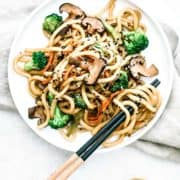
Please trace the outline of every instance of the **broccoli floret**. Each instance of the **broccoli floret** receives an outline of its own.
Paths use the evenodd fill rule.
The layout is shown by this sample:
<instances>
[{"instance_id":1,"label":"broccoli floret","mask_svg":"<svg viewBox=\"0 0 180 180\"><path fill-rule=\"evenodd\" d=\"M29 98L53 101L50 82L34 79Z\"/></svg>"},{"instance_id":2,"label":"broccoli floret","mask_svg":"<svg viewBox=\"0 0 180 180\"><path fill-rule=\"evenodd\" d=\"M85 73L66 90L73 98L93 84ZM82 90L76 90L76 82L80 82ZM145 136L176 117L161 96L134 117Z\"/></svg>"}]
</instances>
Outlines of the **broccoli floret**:
<instances>
[{"instance_id":1,"label":"broccoli floret","mask_svg":"<svg viewBox=\"0 0 180 180\"><path fill-rule=\"evenodd\" d=\"M139 31L133 31L131 32L127 32L122 35L124 35L123 42L125 49L126 50L128 54L133 54L138 53L143 50L147 48L149 44L149 41L147 37L143 32Z\"/></svg>"},{"instance_id":2,"label":"broccoli floret","mask_svg":"<svg viewBox=\"0 0 180 180\"><path fill-rule=\"evenodd\" d=\"M47 98L49 103L51 104L55 96L54 95L54 94L49 91L48 94Z\"/></svg>"},{"instance_id":3,"label":"broccoli floret","mask_svg":"<svg viewBox=\"0 0 180 180\"><path fill-rule=\"evenodd\" d=\"M126 72L125 71L121 71L121 73L119 77L111 87L110 90L112 92L118 91L119 90L128 88L128 76Z\"/></svg>"},{"instance_id":4,"label":"broccoli floret","mask_svg":"<svg viewBox=\"0 0 180 180\"><path fill-rule=\"evenodd\" d=\"M63 21L62 16L58 16L60 15L53 13L45 17L43 24L43 30L44 30L51 34L61 25Z\"/></svg>"},{"instance_id":5,"label":"broccoli floret","mask_svg":"<svg viewBox=\"0 0 180 180\"><path fill-rule=\"evenodd\" d=\"M75 104L75 106L81 108L82 109L86 109L87 107L86 103L85 102L81 96L80 94L74 94L73 96Z\"/></svg>"},{"instance_id":6,"label":"broccoli floret","mask_svg":"<svg viewBox=\"0 0 180 180\"><path fill-rule=\"evenodd\" d=\"M45 52L38 51L40 52L33 52L32 57L32 59L26 63L25 62L24 69L24 70L28 71L33 70L39 70L43 69L46 65L48 60L47 59L47 58L44 53Z\"/></svg>"},{"instance_id":7,"label":"broccoli floret","mask_svg":"<svg viewBox=\"0 0 180 180\"><path fill-rule=\"evenodd\" d=\"M48 124L51 128L56 129L65 127L69 122L71 119L72 121L73 116L68 114L66 114L61 111L60 111L59 107L56 106L55 109L54 114L54 118L49 120Z\"/></svg>"}]
</instances>

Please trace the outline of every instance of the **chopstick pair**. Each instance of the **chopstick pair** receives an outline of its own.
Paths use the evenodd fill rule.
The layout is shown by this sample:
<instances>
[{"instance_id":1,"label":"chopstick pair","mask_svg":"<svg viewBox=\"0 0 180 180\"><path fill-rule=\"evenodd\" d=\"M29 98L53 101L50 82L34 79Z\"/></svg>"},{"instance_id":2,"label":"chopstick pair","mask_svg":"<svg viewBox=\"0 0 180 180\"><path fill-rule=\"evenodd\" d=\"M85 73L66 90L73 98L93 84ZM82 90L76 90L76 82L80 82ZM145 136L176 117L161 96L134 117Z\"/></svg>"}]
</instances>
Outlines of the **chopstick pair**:
<instances>
[{"instance_id":1,"label":"chopstick pair","mask_svg":"<svg viewBox=\"0 0 180 180\"><path fill-rule=\"evenodd\" d=\"M91 138L75 153L60 167L54 172L52 173L48 179L49 180L57 180L55 179L65 180L85 161L107 138L126 118L126 114L122 111L119 113L100 130ZM152 86L157 87L160 83L161 82L157 79L155 79L151 84ZM134 110L131 106L126 106L127 110L131 113L129 114L133 114Z\"/></svg>"}]
</instances>

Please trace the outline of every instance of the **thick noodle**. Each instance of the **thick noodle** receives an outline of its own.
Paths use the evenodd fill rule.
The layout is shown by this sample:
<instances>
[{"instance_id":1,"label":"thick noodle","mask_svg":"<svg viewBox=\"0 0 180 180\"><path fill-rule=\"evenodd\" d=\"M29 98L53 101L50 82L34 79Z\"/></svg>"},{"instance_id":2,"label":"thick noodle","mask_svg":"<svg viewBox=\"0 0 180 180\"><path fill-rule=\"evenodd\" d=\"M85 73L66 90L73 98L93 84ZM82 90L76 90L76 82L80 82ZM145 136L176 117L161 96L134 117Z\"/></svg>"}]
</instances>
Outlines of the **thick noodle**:
<instances>
[{"instance_id":1,"label":"thick noodle","mask_svg":"<svg viewBox=\"0 0 180 180\"><path fill-rule=\"evenodd\" d=\"M43 112L46 117L44 121L38 121L38 127L43 128L47 126L50 119L53 119L55 108L58 106L63 113L73 115L75 119L66 127L59 131L66 139L74 140L76 132L88 132L95 134L118 113L122 110L126 115L126 119L110 136L103 144L104 147L112 147L122 142L126 137L131 135L148 124L152 119L160 106L161 102L161 98L157 89L150 85L145 84L141 81L137 81L130 76L128 87L129 88L115 92L110 92L110 87L119 77L122 72L126 70L131 59L138 55L128 55L122 43L115 42L111 34L106 31L101 33L95 32L92 34L88 34L88 28L82 26L81 19L67 19L61 26L57 28L53 34L44 33L48 40L47 46L40 48L27 48L15 58L13 66L17 73L27 78L29 91L32 97L36 99L36 104L43 107ZM126 8L118 12L117 17L114 13L115 5L116 0L110 0L106 6L96 15L100 18L107 12L106 17L106 21L112 25L121 35L123 31L131 31L140 29L146 31L145 25L141 23L142 15L138 9ZM78 60L89 61L91 62L93 58L97 59L102 58L106 63L105 67L97 78L95 85L87 85L86 81L89 77L88 67L84 68L70 63L71 58ZM39 51L44 52L48 60L48 62L44 69L39 70L25 71L23 67L25 63L32 59L32 54ZM83 109L77 107L73 97L74 94L80 94L87 107ZM135 110L132 116L125 107L130 106ZM48 100L48 93L53 94L54 98L51 103ZM63 35L59 32L68 27L67 33Z\"/></svg>"}]
</instances>

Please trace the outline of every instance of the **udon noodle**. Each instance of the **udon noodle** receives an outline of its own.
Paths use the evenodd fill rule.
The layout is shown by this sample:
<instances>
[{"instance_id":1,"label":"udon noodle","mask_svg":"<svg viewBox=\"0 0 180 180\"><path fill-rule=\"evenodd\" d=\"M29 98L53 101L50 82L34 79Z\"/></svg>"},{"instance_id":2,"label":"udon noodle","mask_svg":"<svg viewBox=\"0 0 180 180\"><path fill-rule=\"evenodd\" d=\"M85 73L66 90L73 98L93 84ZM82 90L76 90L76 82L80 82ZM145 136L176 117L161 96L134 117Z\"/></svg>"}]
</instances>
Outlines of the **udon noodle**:
<instances>
[{"instance_id":1,"label":"udon noodle","mask_svg":"<svg viewBox=\"0 0 180 180\"><path fill-rule=\"evenodd\" d=\"M37 124L38 128L44 128L48 126L49 120L54 118L55 107L57 107L65 114L72 115L73 119L63 128L57 128L60 133L67 139L73 140L78 132L89 132L94 134L99 130L119 112L124 111L126 115L126 119L111 135L103 144L104 147L110 147L121 143L125 137L129 136L145 126L151 121L160 106L161 100L160 95L157 89L150 85L145 83L140 77L135 78L130 71L130 63L134 60L143 60L145 63L145 58L141 53L133 54L128 54L123 44L123 31L133 31L140 30L146 33L146 27L141 21L141 12L137 9L127 8L120 10L118 14L114 16L115 0L110 0L108 4L94 17L89 17L98 19L94 26L98 26L98 22L109 24L119 34L119 38L117 39L105 29L100 32L100 27L83 26L82 23L86 17L78 17L74 18L71 13L55 31L51 34L43 31L48 40L47 46L40 48L26 49L15 58L14 63L14 70L21 75L26 77L28 81L28 88L31 95L34 98L39 111ZM45 67L39 70L34 69L29 71L24 70L24 64L31 60L34 52L43 52L48 61ZM128 87L119 89L113 92L110 90L113 84L116 82L122 71L128 72ZM74 97L76 93L82 98L85 108L78 107L75 102ZM127 105L132 107L135 110L132 116L126 108ZM50 94L54 97L50 103L47 96Z\"/></svg>"}]
</instances>

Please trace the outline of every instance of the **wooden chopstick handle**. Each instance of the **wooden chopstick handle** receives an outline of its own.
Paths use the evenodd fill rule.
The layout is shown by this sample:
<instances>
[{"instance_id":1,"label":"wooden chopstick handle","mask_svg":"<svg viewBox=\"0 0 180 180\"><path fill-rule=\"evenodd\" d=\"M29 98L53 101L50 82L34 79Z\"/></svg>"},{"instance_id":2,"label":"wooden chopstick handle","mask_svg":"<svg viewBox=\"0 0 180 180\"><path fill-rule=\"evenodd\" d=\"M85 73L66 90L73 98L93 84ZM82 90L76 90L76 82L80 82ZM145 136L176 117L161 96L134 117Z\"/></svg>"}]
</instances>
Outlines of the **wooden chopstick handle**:
<instances>
[{"instance_id":1,"label":"wooden chopstick handle","mask_svg":"<svg viewBox=\"0 0 180 180\"><path fill-rule=\"evenodd\" d=\"M69 166L60 174L59 173L58 180L67 180L68 177L77 169L82 165L84 161L79 157Z\"/></svg>"},{"instance_id":2,"label":"wooden chopstick handle","mask_svg":"<svg viewBox=\"0 0 180 180\"><path fill-rule=\"evenodd\" d=\"M84 162L76 153L72 155L65 163L52 173L48 179L49 180L55 180L59 179L62 180L66 180L80 165Z\"/></svg>"}]
</instances>

